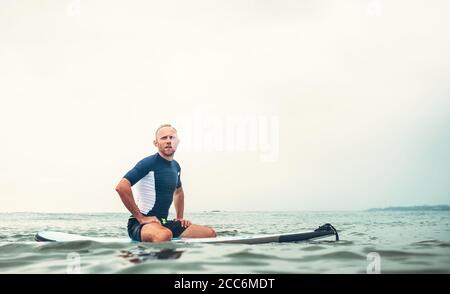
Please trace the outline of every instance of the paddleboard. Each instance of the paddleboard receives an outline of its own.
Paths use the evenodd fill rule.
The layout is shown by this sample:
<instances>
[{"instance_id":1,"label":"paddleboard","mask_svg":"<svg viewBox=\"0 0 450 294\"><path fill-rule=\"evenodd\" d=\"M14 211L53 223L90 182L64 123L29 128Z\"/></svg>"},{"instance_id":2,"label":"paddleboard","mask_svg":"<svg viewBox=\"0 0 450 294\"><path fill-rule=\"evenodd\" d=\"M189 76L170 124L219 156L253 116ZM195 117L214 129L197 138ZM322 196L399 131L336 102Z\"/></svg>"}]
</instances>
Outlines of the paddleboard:
<instances>
[{"instance_id":1,"label":"paddleboard","mask_svg":"<svg viewBox=\"0 0 450 294\"><path fill-rule=\"evenodd\" d=\"M297 242L334 236L337 242L339 238L337 231L331 224L325 224L312 231L292 233L272 234L245 236L240 237L238 236L227 237L227 236L211 238L174 238L171 242L180 243L225 243L248 244L260 244L276 242L280 243L285 242ZM100 237L93 237L54 231L40 231L35 236L35 241L45 242L49 241L58 242L83 241L90 241L112 243L110 242L123 243L135 242L128 238Z\"/></svg>"}]
</instances>

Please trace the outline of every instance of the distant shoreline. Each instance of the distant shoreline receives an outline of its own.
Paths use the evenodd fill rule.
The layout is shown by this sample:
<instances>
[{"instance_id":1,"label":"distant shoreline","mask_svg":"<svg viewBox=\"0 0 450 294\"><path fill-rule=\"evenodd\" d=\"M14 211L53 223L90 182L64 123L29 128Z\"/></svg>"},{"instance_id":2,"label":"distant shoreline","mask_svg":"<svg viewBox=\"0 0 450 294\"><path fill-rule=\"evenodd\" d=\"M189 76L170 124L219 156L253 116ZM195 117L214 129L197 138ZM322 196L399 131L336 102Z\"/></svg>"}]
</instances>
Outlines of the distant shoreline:
<instances>
[{"instance_id":1,"label":"distant shoreline","mask_svg":"<svg viewBox=\"0 0 450 294\"><path fill-rule=\"evenodd\" d=\"M450 205L424 205L422 206L406 206L396 207L376 208L371 208L367 210L369 211L450 211Z\"/></svg>"},{"instance_id":2,"label":"distant shoreline","mask_svg":"<svg viewBox=\"0 0 450 294\"><path fill-rule=\"evenodd\" d=\"M380 208L375 208L352 210L270 210L200 210L195 210L187 212L187 214L216 214L227 213L231 214L250 213L317 213L341 213L362 212L385 211L450 211L450 205L424 205L420 206L396 206ZM125 211L59 211L52 211L48 212L40 211L0 211L0 215L13 214L25 214L23 215L38 214L63 215L78 214L86 215L117 214L130 216L130 213Z\"/></svg>"}]
</instances>

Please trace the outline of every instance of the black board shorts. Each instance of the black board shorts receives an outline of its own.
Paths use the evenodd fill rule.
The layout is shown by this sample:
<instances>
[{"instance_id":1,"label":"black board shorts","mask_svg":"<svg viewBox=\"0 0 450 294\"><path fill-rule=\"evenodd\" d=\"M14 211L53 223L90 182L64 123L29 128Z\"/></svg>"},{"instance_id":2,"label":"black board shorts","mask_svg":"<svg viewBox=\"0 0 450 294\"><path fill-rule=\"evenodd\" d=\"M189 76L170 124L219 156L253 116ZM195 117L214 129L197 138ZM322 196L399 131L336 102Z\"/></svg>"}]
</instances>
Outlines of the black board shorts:
<instances>
[{"instance_id":1,"label":"black board shorts","mask_svg":"<svg viewBox=\"0 0 450 294\"><path fill-rule=\"evenodd\" d=\"M135 217L130 217L128 221L127 230L128 228L128 234L129 236L132 240L141 242L141 231L144 224L140 224ZM173 238L178 238L184 232L186 228L182 226L180 221L176 220L168 220L164 218L158 218L160 221L162 226L166 227L167 228L172 232L173 236Z\"/></svg>"}]
</instances>

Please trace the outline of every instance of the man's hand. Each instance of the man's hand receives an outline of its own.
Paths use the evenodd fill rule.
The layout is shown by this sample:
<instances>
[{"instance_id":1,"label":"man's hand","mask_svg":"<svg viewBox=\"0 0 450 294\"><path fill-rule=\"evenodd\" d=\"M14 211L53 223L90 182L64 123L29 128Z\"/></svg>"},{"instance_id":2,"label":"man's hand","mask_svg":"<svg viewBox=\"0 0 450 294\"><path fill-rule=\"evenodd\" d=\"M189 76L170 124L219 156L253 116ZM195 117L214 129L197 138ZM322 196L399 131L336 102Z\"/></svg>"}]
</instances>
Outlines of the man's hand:
<instances>
[{"instance_id":1,"label":"man's hand","mask_svg":"<svg viewBox=\"0 0 450 294\"><path fill-rule=\"evenodd\" d=\"M185 219L179 218L174 220L179 221L181 222L181 226L185 228L189 227L192 224L191 221Z\"/></svg>"},{"instance_id":2,"label":"man's hand","mask_svg":"<svg viewBox=\"0 0 450 294\"><path fill-rule=\"evenodd\" d=\"M160 222L158 218L153 216L149 217L147 216L143 216L139 219L138 220L140 224L143 224L156 223L160 224Z\"/></svg>"}]
</instances>

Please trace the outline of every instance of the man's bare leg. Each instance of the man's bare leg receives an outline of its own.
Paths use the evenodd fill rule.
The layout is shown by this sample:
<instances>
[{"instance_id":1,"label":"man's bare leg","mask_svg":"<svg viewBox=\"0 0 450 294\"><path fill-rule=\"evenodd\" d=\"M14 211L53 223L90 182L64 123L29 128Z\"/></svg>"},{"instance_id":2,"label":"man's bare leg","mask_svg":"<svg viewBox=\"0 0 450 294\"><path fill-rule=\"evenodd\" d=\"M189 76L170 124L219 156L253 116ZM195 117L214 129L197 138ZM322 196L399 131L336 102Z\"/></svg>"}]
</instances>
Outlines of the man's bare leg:
<instances>
[{"instance_id":1,"label":"man's bare leg","mask_svg":"<svg viewBox=\"0 0 450 294\"><path fill-rule=\"evenodd\" d=\"M141 241L144 242L159 242L170 241L172 238L172 232L158 223L150 223L144 225L141 230Z\"/></svg>"},{"instance_id":2,"label":"man's bare leg","mask_svg":"<svg viewBox=\"0 0 450 294\"><path fill-rule=\"evenodd\" d=\"M209 227L193 224L192 224L179 236L182 238L205 238L216 237L216 233L215 230Z\"/></svg>"}]
</instances>

